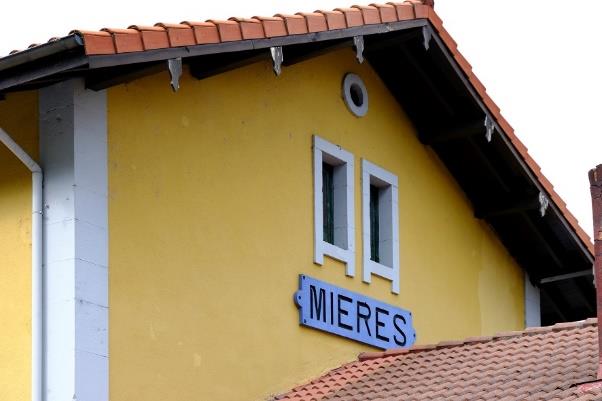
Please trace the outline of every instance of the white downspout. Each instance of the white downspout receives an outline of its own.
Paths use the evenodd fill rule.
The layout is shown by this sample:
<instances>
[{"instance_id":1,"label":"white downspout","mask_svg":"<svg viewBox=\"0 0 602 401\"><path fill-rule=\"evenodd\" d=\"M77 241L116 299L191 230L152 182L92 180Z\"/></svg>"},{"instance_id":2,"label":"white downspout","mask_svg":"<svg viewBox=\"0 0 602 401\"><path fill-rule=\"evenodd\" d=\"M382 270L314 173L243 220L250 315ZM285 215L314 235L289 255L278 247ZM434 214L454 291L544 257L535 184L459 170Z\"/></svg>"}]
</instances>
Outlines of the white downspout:
<instances>
[{"instance_id":1,"label":"white downspout","mask_svg":"<svg viewBox=\"0 0 602 401\"><path fill-rule=\"evenodd\" d=\"M42 284L43 280L43 267L42 263L43 251L43 233L42 229L43 217L43 175L41 167L0 127L0 141L32 172L32 295L31 315L32 323L32 344L31 397L32 401L42 401L43 359L43 290Z\"/></svg>"}]
</instances>

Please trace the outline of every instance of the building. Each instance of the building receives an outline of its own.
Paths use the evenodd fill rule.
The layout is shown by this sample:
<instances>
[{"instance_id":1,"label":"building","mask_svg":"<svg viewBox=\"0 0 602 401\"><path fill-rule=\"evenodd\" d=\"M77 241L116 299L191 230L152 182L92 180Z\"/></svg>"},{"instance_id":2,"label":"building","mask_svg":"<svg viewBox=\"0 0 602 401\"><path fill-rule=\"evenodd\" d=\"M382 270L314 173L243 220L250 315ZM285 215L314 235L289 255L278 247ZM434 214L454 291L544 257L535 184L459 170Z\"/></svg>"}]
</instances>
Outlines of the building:
<instances>
[{"instance_id":1,"label":"building","mask_svg":"<svg viewBox=\"0 0 602 401\"><path fill-rule=\"evenodd\" d=\"M79 31L0 59L1 174L0 265L3 273L0 307L6 335L0 336L0 371L6 379L1 398L45 400L264 400L376 348L404 347L594 317L593 246L470 69L429 2L407 2L297 14L91 31Z\"/></svg>"}]
</instances>

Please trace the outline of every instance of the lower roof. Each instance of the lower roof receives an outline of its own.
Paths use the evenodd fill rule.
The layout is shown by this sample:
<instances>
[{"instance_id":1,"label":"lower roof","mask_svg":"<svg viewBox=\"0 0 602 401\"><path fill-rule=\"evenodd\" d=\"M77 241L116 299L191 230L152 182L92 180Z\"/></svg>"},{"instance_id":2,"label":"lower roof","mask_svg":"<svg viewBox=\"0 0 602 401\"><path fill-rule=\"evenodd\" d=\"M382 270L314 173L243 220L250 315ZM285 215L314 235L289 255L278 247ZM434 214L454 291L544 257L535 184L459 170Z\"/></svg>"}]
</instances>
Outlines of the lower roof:
<instances>
[{"instance_id":1,"label":"lower roof","mask_svg":"<svg viewBox=\"0 0 602 401\"><path fill-rule=\"evenodd\" d=\"M361 354L358 361L349 363L273 399L278 400L314 401L333 400L480 400L484 401L549 400L571 400L575 401L602 400L602 383L596 381L598 362L598 331L596 318L580 322L528 329L524 331L504 333L489 337L470 338L463 341L442 342L436 345L417 346L407 349Z\"/></svg>"}]
</instances>

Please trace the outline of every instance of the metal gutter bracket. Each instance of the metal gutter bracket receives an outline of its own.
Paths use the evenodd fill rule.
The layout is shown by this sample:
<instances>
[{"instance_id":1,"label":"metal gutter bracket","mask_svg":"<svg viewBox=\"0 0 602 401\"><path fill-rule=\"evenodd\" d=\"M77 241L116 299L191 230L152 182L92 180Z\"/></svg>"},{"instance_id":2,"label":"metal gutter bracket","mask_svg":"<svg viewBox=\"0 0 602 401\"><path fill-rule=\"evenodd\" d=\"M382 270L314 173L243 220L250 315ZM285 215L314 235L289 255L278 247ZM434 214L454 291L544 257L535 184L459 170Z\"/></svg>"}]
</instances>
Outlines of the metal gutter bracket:
<instances>
[{"instance_id":1,"label":"metal gutter bracket","mask_svg":"<svg viewBox=\"0 0 602 401\"><path fill-rule=\"evenodd\" d=\"M426 25L422 27L422 32L424 41L423 42L425 50L428 51L430 46L430 42L432 37L432 31L429 25Z\"/></svg>"},{"instance_id":2,"label":"metal gutter bracket","mask_svg":"<svg viewBox=\"0 0 602 401\"><path fill-rule=\"evenodd\" d=\"M283 55L283 51L282 46L272 46L274 47L270 47L270 51L273 63L273 67L274 73L278 76L280 75L282 71Z\"/></svg>"},{"instance_id":3,"label":"metal gutter bracket","mask_svg":"<svg viewBox=\"0 0 602 401\"><path fill-rule=\"evenodd\" d=\"M354 47L356 51L356 58L360 64L362 64L364 60L363 52L364 50L364 39L362 35L357 35L359 36L354 36L353 39Z\"/></svg>"},{"instance_id":4,"label":"metal gutter bracket","mask_svg":"<svg viewBox=\"0 0 602 401\"><path fill-rule=\"evenodd\" d=\"M179 58L168 59L168 68L171 79L170 83L173 91L177 92L179 88L179 83L182 73L182 57L177 57Z\"/></svg>"},{"instance_id":5,"label":"metal gutter bracket","mask_svg":"<svg viewBox=\"0 0 602 401\"><path fill-rule=\"evenodd\" d=\"M541 217L544 217L549 206L549 199L544 192L540 192L538 197L540 206L539 210L540 212Z\"/></svg>"},{"instance_id":6,"label":"metal gutter bracket","mask_svg":"<svg viewBox=\"0 0 602 401\"><path fill-rule=\"evenodd\" d=\"M487 142L491 142L493 134L495 130L495 125L493 119L487 115L486 115L484 123L484 125L486 129L486 134L485 132Z\"/></svg>"}]
</instances>

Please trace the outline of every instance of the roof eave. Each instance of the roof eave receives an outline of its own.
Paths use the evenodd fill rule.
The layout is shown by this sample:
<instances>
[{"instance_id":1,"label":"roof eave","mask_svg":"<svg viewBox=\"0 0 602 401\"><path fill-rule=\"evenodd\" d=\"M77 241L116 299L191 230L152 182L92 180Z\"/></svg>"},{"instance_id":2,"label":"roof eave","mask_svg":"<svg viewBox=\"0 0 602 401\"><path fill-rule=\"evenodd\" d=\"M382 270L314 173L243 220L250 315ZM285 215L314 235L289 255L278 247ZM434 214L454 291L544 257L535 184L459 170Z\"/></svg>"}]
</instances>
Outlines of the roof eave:
<instances>
[{"instance_id":1,"label":"roof eave","mask_svg":"<svg viewBox=\"0 0 602 401\"><path fill-rule=\"evenodd\" d=\"M44 58L49 57L68 51L84 47L84 43L80 35L72 34L46 43L0 58L0 72L21 66L21 65L37 61Z\"/></svg>"}]
</instances>

